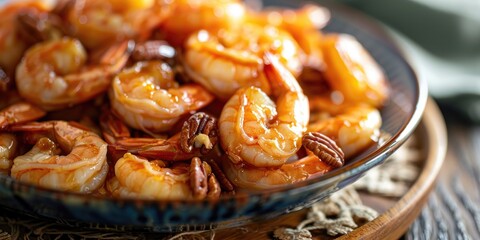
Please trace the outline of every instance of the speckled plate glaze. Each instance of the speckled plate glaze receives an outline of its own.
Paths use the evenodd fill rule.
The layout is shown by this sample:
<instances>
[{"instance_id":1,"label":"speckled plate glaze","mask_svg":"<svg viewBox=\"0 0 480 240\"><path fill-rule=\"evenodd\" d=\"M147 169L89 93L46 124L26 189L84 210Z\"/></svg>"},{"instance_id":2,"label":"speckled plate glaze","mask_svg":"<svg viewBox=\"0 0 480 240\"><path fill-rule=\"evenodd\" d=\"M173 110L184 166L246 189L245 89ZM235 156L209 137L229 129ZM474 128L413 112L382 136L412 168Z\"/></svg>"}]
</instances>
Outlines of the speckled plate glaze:
<instances>
[{"instance_id":1,"label":"speckled plate glaze","mask_svg":"<svg viewBox=\"0 0 480 240\"><path fill-rule=\"evenodd\" d=\"M417 80L415 74L399 53L387 42L378 36L378 32L371 30L372 23L354 14L333 7L331 21L324 31L349 33L357 37L384 69L389 79L392 91L391 99L381 113L384 122L382 130L392 135L382 146L369 149L343 167L318 177L299 183L260 192L241 193L234 196L224 196L217 201L152 201L103 198L50 190L18 182L9 177L0 176L0 205L16 210L49 218L53 218L71 224L90 227L123 230L145 230L163 232L233 227L260 220L270 218L307 207L355 181L367 171L382 162L397 149L410 135L420 120L427 100L427 87L425 82ZM295 1L275 2L275 4L290 7L298 7L299 3Z\"/></svg>"}]
</instances>

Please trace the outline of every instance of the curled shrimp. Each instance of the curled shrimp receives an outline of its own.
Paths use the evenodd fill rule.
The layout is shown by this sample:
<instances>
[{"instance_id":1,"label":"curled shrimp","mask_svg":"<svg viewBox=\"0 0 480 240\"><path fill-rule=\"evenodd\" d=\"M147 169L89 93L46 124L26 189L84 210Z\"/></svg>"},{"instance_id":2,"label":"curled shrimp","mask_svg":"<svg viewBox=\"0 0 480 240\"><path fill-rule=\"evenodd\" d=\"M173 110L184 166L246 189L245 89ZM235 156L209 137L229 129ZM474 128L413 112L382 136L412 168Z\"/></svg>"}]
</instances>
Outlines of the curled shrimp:
<instances>
[{"instance_id":1,"label":"curled shrimp","mask_svg":"<svg viewBox=\"0 0 480 240\"><path fill-rule=\"evenodd\" d=\"M5 175L9 175L11 166L13 165L13 160L17 153L18 147L18 140L15 135L8 133L0 133L0 176L1 174Z\"/></svg>"},{"instance_id":2,"label":"curled shrimp","mask_svg":"<svg viewBox=\"0 0 480 240\"><path fill-rule=\"evenodd\" d=\"M107 188L114 196L131 197L139 197L149 199L164 199L175 200L202 199L206 197L213 198L218 198L221 190L219 184L208 165L200 164L200 159L193 159L190 164L180 162L174 163L168 166L166 162L160 160L148 161L142 158L129 153L126 153L123 157L118 160L115 165L115 177L111 179L107 182Z\"/></svg>"},{"instance_id":3,"label":"curled shrimp","mask_svg":"<svg viewBox=\"0 0 480 240\"><path fill-rule=\"evenodd\" d=\"M377 63L357 40L352 36L344 34L333 34L325 36L321 44L323 51L326 66L325 73L327 80L336 94L339 102L343 101L353 103L367 103L376 107L382 107L389 95L387 80L381 68Z\"/></svg>"},{"instance_id":4,"label":"curled shrimp","mask_svg":"<svg viewBox=\"0 0 480 240\"><path fill-rule=\"evenodd\" d=\"M73 9L66 15L72 29L73 35L81 41L87 48L92 49L104 46L111 43L130 39L143 40L149 37L153 29L165 18L168 11L168 6L167 1L159 0L108 0L104 1L88 0L80 0L75 2Z\"/></svg>"},{"instance_id":5,"label":"curled shrimp","mask_svg":"<svg viewBox=\"0 0 480 240\"><path fill-rule=\"evenodd\" d=\"M353 104L346 103L338 105L334 103L329 99L325 97L315 97L310 99L310 107L312 115L319 115L320 117L310 122L308 126L308 131L315 132L319 132L333 139L344 152L347 159L354 156L378 141L382 121L380 113L377 109L365 103Z\"/></svg>"},{"instance_id":6,"label":"curled shrimp","mask_svg":"<svg viewBox=\"0 0 480 240\"><path fill-rule=\"evenodd\" d=\"M213 32L215 32L223 28L234 28L242 24L243 16L244 18L245 9L239 0L176 0L171 5L171 11L168 17L162 23L159 28L159 34L171 44L178 47L182 47L186 39L193 33L201 29Z\"/></svg>"},{"instance_id":7,"label":"curled shrimp","mask_svg":"<svg viewBox=\"0 0 480 240\"><path fill-rule=\"evenodd\" d=\"M103 185L108 171L108 167L106 159L107 149L107 145L100 137L93 133L63 121L51 121L53 122L30 123L12 127L12 131L20 131L33 136L27 137L28 141L34 144L33 148L25 154L15 158L11 171L11 176L16 179L25 182L48 188L60 190L84 193L91 193Z\"/></svg>"},{"instance_id":8,"label":"curled shrimp","mask_svg":"<svg viewBox=\"0 0 480 240\"><path fill-rule=\"evenodd\" d=\"M78 40L70 38L64 38L59 40L49 41L37 44L28 50L17 68L16 75L16 83L20 95L27 100L47 110L54 110L63 108L87 101L106 91L111 83L111 77L122 68L128 59L128 50L129 44L125 42L113 46L104 54L102 59L99 64L86 65L87 57L86 52L82 45Z\"/></svg>"},{"instance_id":9,"label":"curled shrimp","mask_svg":"<svg viewBox=\"0 0 480 240\"><path fill-rule=\"evenodd\" d=\"M263 67L263 52L270 51L279 58L282 63L296 76L300 74L302 66L300 60L300 50L296 42L287 32L272 26L245 25L237 29L224 29L215 34L203 30L191 35L187 42L184 57L184 66L187 73L195 81L203 85L213 93L222 99L228 99L240 88L250 86L258 87L268 94L272 91L267 79L262 71Z\"/></svg>"},{"instance_id":10,"label":"curled shrimp","mask_svg":"<svg viewBox=\"0 0 480 240\"><path fill-rule=\"evenodd\" d=\"M147 62L139 62L130 68L124 70L117 75L114 79L109 94L111 106L116 115L131 127L149 132L159 132L168 130L183 116L192 111L195 111L207 105L213 100L213 96L201 86L197 84L190 84L180 85L174 80L172 70L167 63L159 61L149 61Z\"/></svg>"},{"instance_id":11,"label":"curled shrimp","mask_svg":"<svg viewBox=\"0 0 480 240\"><path fill-rule=\"evenodd\" d=\"M220 116L219 124L221 144L231 160L235 163L245 162L256 167L269 167L280 166L296 153L301 146L301 138L306 129L309 117L308 100L302 91L296 80L286 68L272 54L268 53L265 56L265 74L271 83L276 102L272 101L263 91L255 87L242 88L235 93L225 105Z\"/></svg>"},{"instance_id":12,"label":"curled shrimp","mask_svg":"<svg viewBox=\"0 0 480 240\"><path fill-rule=\"evenodd\" d=\"M48 6L39 1L10 1L0 9L0 53L0 68L3 68L8 75L14 77L15 69L22 57L24 52L30 45L27 40L24 39L21 34L16 23L16 20L19 14L28 12L34 14L41 13L48 10Z\"/></svg>"}]
</instances>

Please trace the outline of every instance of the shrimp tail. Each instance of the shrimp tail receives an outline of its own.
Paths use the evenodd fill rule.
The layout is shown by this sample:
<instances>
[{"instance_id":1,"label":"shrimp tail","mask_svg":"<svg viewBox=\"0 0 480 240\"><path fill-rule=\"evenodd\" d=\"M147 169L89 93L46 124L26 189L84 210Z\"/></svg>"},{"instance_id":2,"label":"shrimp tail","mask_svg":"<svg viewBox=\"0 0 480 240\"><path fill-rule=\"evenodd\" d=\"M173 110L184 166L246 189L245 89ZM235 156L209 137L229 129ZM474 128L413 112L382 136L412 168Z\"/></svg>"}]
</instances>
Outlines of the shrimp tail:
<instances>
[{"instance_id":1,"label":"shrimp tail","mask_svg":"<svg viewBox=\"0 0 480 240\"><path fill-rule=\"evenodd\" d=\"M14 124L18 124L25 123L31 121L36 120L44 116L45 116L46 112L35 106L29 103L25 102L19 102L8 107L0 111L0 129L4 129L9 126Z\"/></svg>"}]
</instances>

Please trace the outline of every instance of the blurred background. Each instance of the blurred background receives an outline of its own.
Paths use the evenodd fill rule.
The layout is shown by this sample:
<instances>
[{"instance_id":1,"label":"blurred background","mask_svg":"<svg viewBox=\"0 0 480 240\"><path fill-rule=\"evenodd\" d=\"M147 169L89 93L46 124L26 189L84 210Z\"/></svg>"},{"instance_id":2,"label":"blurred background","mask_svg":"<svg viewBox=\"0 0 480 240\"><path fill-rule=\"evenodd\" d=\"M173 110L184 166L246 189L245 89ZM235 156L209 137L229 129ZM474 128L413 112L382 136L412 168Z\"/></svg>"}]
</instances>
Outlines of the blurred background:
<instances>
[{"instance_id":1,"label":"blurred background","mask_svg":"<svg viewBox=\"0 0 480 240\"><path fill-rule=\"evenodd\" d=\"M407 0L395 1L373 0L338 0L378 20L391 34L417 72L418 76L428 81L430 93L444 109L455 112L464 120L480 124L480 0Z\"/></svg>"}]
</instances>

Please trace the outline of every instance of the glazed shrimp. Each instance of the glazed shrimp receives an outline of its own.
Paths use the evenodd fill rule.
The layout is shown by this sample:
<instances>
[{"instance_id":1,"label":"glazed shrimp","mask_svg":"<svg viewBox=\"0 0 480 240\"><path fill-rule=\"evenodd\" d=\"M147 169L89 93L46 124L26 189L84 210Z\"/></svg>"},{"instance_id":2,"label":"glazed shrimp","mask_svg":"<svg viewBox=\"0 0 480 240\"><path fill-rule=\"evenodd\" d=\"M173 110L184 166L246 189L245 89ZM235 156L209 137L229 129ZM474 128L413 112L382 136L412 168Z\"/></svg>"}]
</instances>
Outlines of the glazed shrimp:
<instances>
[{"instance_id":1,"label":"glazed shrimp","mask_svg":"<svg viewBox=\"0 0 480 240\"><path fill-rule=\"evenodd\" d=\"M291 163L287 163L282 165L277 168L272 168L256 167L243 164L236 164L227 160L221 162L226 175L237 187L249 189L267 189L284 185L303 181L316 174L320 175L324 174L333 169L333 168L324 162L315 155L310 153L309 155L301 159Z\"/></svg>"},{"instance_id":2,"label":"glazed shrimp","mask_svg":"<svg viewBox=\"0 0 480 240\"><path fill-rule=\"evenodd\" d=\"M380 113L377 109L367 104L349 104L345 103L339 105L324 97L315 97L310 99L310 107L312 115L323 115L320 118L315 120L308 125L308 131L315 132L319 132L333 139L343 151L347 159L357 154L378 141L382 121Z\"/></svg>"},{"instance_id":3,"label":"glazed shrimp","mask_svg":"<svg viewBox=\"0 0 480 240\"><path fill-rule=\"evenodd\" d=\"M302 91L296 80L286 68L272 54L268 53L265 56L265 74L271 83L276 102L272 101L263 91L255 87L242 88L235 93L225 105L222 111L219 122L221 145L232 161L236 164L244 162L257 167L269 167L280 166L296 153L301 146L301 138L306 129L309 117L308 100Z\"/></svg>"},{"instance_id":4,"label":"glazed shrimp","mask_svg":"<svg viewBox=\"0 0 480 240\"><path fill-rule=\"evenodd\" d=\"M168 11L168 1L158 0L108 0L104 1L88 0L80 0L75 2L73 9L67 14L67 18L72 28L73 36L79 39L88 49L92 49L108 45L112 43L129 39L144 40L150 36L152 30L165 18Z\"/></svg>"},{"instance_id":5,"label":"glazed shrimp","mask_svg":"<svg viewBox=\"0 0 480 240\"><path fill-rule=\"evenodd\" d=\"M131 127L142 130L146 132L160 132L169 130L180 118L192 111L195 111L207 105L213 100L213 96L201 86L197 84L186 84L181 86L174 80L172 70L167 63L159 61L151 61L147 62L138 62L132 67L124 70L117 75L114 79L109 94L112 108L116 115Z\"/></svg>"},{"instance_id":6,"label":"glazed shrimp","mask_svg":"<svg viewBox=\"0 0 480 240\"><path fill-rule=\"evenodd\" d=\"M388 97L389 93L386 77L380 67L377 63L357 40L352 36L344 34L338 34L334 35L326 35L321 43L324 55L326 67L325 74L330 85L340 98L349 103L367 103L376 107L380 107L384 104Z\"/></svg>"},{"instance_id":7,"label":"glazed shrimp","mask_svg":"<svg viewBox=\"0 0 480 240\"><path fill-rule=\"evenodd\" d=\"M148 161L127 152L123 157L118 160L115 165L115 177L111 179L107 182L107 190L111 192L113 196L132 197L139 197L149 199L161 199L176 200L201 199L207 197L217 198L220 195L219 184L208 165L200 164L200 159L194 159L191 164L183 163L175 163L169 166L164 162L160 160Z\"/></svg>"},{"instance_id":8,"label":"glazed shrimp","mask_svg":"<svg viewBox=\"0 0 480 240\"><path fill-rule=\"evenodd\" d=\"M189 117L183 124L180 132L166 139L148 138L135 138L130 136L119 123L115 123L114 119L110 118L111 125L103 127L108 131L104 132L104 136L112 142L110 145L111 150L118 155L118 152L122 153L129 152L150 159L159 159L171 161L188 160L196 156L200 156L208 154L217 144L218 138L217 122L215 118L202 112L198 112Z\"/></svg>"},{"instance_id":9,"label":"glazed shrimp","mask_svg":"<svg viewBox=\"0 0 480 240\"><path fill-rule=\"evenodd\" d=\"M179 163L169 168L168 169L163 161L147 161L146 159L140 158L127 152L123 157L118 160L115 165L115 174L116 178L108 182L107 188L114 196L133 197L138 197L154 199L192 199L193 195L189 183L189 165L184 163Z\"/></svg>"},{"instance_id":10,"label":"glazed shrimp","mask_svg":"<svg viewBox=\"0 0 480 240\"><path fill-rule=\"evenodd\" d=\"M246 21L255 23L261 25L270 25L278 27L289 32L296 41L302 50L304 54L302 57L302 65L305 67L310 67L316 69L323 69L324 67L323 53L319 43L322 38L322 34L319 30L327 24L330 19L330 13L326 8L316 5L308 4L299 9L269 9L259 12L248 11L246 15Z\"/></svg>"},{"instance_id":11,"label":"glazed shrimp","mask_svg":"<svg viewBox=\"0 0 480 240\"><path fill-rule=\"evenodd\" d=\"M18 29L16 22L17 17L20 13L24 13L28 12L32 14L38 14L48 10L48 6L39 1L10 1L0 8L0 53L0 68L3 68L8 75L12 77L14 76L16 66L20 61L24 52L30 44L23 38Z\"/></svg>"},{"instance_id":12,"label":"glazed shrimp","mask_svg":"<svg viewBox=\"0 0 480 240\"><path fill-rule=\"evenodd\" d=\"M160 25L158 33L171 44L177 47L183 47L186 40L191 34L202 29L212 32L216 32L223 28L231 29L240 26L243 22L243 18L245 13L245 9L242 3L238 0L176 0L171 5L171 11L169 15L161 25Z\"/></svg>"},{"instance_id":13,"label":"glazed shrimp","mask_svg":"<svg viewBox=\"0 0 480 240\"><path fill-rule=\"evenodd\" d=\"M17 153L18 147L18 141L15 135L8 133L0 133L0 175L10 175L10 169L13 164L13 160Z\"/></svg>"},{"instance_id":14,"label":"glazed shrimp","mask_svg":"<svg viewBox=\"0 0 480 240\"><path fill-rule=\"evenodd\" d=\"M44 116L46 112L31 104L26 102L19 102L11 105L5 108L0 111L0 129L3 129L12 125L17 124L25 123L27 122L36 120Z\"/></svg>"},{"instance_id":15,"label":"glazed shrimp","mask_svg":"<svg viewBox=\"0 0 480 240\"><path fill-rule=\"evenodd\" d=\"M282 30L271 26L246 25L236 29L225 29L216 34L205 31L200 31L194 34L187 40L184 59L184 66L187 74L195 81L203 85L221 99L228 99L239 89L243 87L254 86L269 94L271 90L267 79L262 71L263 67L263 51L270 51L279 58L282 63L297 77L301 71L300 50L294 39L286 32Z\"/></svg>"},{"instance_id":16,"label":"glazed shrimp","mask_svg":"<svg viewBox=\"0 0 480 240\"><path fill-rule=\"evenodd\" d=\"M27 134L33 134L28 140L35 144L32 149L25 154L15 158L14 163L11 169L11 176L18 180L44 187L53 189L83 193L89 193L94 191L103 185L108 171L108 167L106 159L107 149L107 144L99 137L94 133L76 127L69 123L61 121L54 121L50 122L32 123L12 127L12 131L22 131Z\"/></svg>"},{"instance_id":17,"label":"glazed shrimp","mask_svg":"<svg viewBox=\"0 0 480 240\"><path fill-rule=\"evenodd\" d=\"M106 53L100 63L93 65L86 65L87 57L85 50L79 41L71 38L63 38L63 39L39 43L28 50L17 68L16 75L16 82L19 93L23 98L40 106L46 110L54 110L63 108L87 101L106 91L111 83L111 77L122 68L128 59L129 53L129 44L126 42L112 46Z\"/></svg>"}]
</instances>

